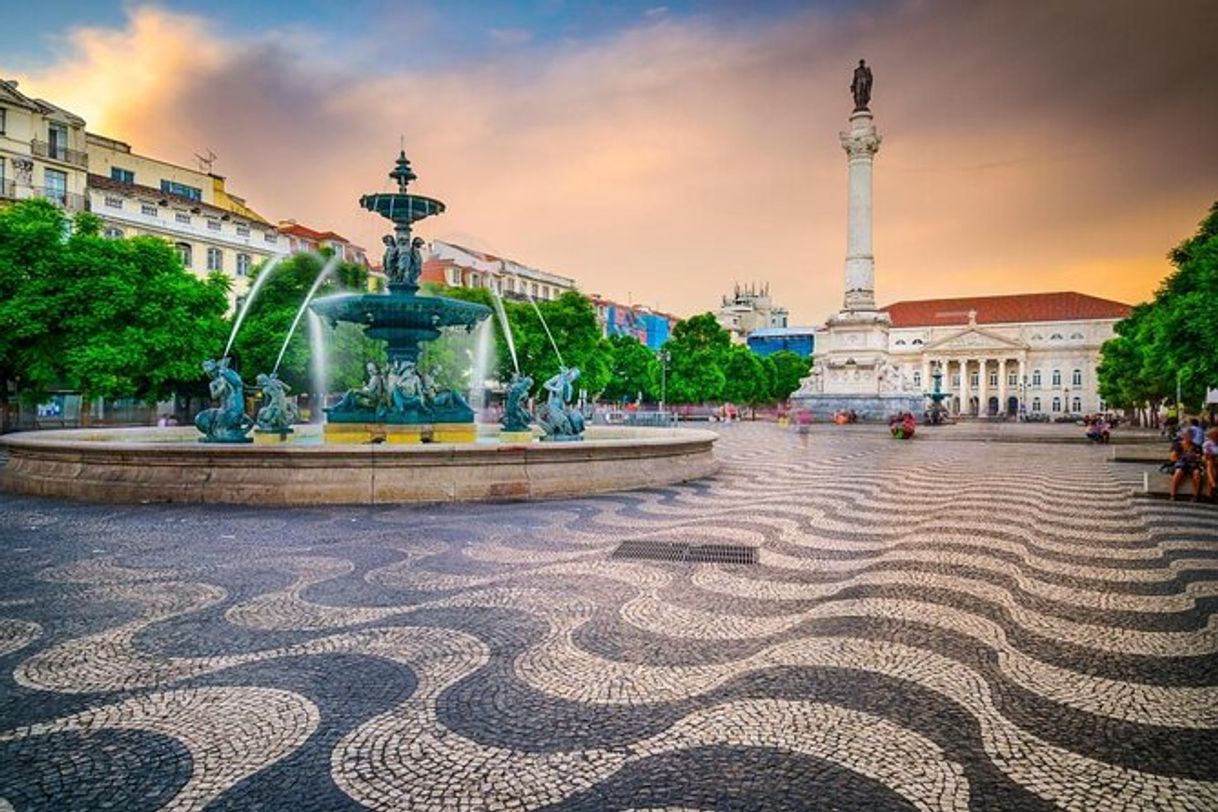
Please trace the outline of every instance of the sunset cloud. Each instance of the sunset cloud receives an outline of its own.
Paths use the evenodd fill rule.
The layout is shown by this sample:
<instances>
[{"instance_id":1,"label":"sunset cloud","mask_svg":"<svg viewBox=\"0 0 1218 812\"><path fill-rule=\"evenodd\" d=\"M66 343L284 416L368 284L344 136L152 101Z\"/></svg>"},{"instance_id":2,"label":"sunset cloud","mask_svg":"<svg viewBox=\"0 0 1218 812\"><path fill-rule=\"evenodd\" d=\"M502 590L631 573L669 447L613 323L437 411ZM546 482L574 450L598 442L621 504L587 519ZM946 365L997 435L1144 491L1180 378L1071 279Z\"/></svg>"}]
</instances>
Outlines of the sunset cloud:
<instances>
[{"instance_id":1,"label":"sunset cloud","mask_svg":"<svg viewBox=\"0 0 1218 812\"><path fill-rule=\"evenodd\" d=\"M734 281L766 280L799 323L817 323L840 304L845 232L845 161L836 137L850 111L848 76L859 55L867 57L877 75L873 109L885 140L876 162L875 236L879 300L1069 288L1132 302L1147 297L1167 269L1163 254L1192 229L1218 192L1218 108L1205 62L1216 27L1211 6L1180 4L1171 15L1135 4L952 4L911 2L868 6L869 11L811 12L733 26L708 18L645 15L636 26L595 42L533 43L526 31L507 31L502 51L470 53L430 69L394 67L373 76L355 68L391 46L378 38L338 44L314 32L256 33L242 40L223 36L207 20L148 7L133 9L122 29L77 29L60 61L21 78L25 89L84 115L91 129L129 141L139 150L182 163L207 146L220 156L215 169L268 218L292 217L375 246L382 224L355 206L360 193L382 188L401 135L420 176L419 190L446 200L450 211L419 229L426 236L457 240L578 279L582 288L687 314L711 308Z\"/></svg>"}]
</instances>

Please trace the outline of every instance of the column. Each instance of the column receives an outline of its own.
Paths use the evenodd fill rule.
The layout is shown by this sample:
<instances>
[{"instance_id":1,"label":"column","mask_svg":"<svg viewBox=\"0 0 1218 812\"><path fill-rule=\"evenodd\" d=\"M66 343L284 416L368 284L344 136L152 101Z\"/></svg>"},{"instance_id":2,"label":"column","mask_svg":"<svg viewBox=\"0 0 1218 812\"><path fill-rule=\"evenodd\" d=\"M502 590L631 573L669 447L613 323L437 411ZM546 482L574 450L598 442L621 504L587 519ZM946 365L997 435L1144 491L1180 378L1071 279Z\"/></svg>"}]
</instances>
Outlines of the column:
<instances>
[{"instance_id":1,"label":"column","mask_svg":"<svg viewBox=\"0 0 1218 812\"><path fill-rule=\"evenodd\" d=\"M967 414L969 409L968 401L969 397L968 368L968 359L960 359L958 363L960 373L959 396L960 405L959 414Z\"/></svg>"},{"instance_id":2,"label":"column","mask_svg":"<svg viewBox=\"0 0 1218 812\"><path fill-rule=\"evenodd\" d=\"M1026 411L1026 394L1027 388L1026 357L1020 357L1018 363L1019 404L1020 411Z\"/></svg>"},{"instance_id":3,"label":"column","mask_svg":"<svg viewBox=\"0 0 1218 812\"><path fill-rule=\"evenodd\" d=\"M844 309L848 311L874 311L874 260L872 248L872 170L873 160L881 141L873 122L871 112L865 109L855 111L850 117L850 130L840 133L841 143L848 156L849 188L848 213L848 241L845 265L845 284Z\"/></svg>"},{"instance_id":4,"label":"column","mask_svg":"<svg viewBox=\"0 0 1218 812\"><path fill-rule=\"evenodd\" d=\"M988 393L989 389L988 380L988 359L982 358L978 361L979 374L978 391L978 416L988 415Z\"/></svg>"},{"instance_id":5,"label":"column","mask_svg":"<svg viewBox=\"0 0 1218 812\"><path fill-rule=\"evenodd\" d=\"M999 413L1004 415L1007 414L1007 401L1008 397L1007 390L1007 374L1006 367L1007 359L1003 358L998 361L998 387Z\"/></svg>"},{"instance_id":6,"label":"column","mask_svg":"<svg viewBox=\"0 0 1218 812\"><path fill-rule=\"evenodd\" d=\"M923 354L922 375L921 382L921 389L924 393L932 391L933 385L933 380L931 376L932 372L932 363L930 359L927 355Z\"/></svg>"}]
</instances>

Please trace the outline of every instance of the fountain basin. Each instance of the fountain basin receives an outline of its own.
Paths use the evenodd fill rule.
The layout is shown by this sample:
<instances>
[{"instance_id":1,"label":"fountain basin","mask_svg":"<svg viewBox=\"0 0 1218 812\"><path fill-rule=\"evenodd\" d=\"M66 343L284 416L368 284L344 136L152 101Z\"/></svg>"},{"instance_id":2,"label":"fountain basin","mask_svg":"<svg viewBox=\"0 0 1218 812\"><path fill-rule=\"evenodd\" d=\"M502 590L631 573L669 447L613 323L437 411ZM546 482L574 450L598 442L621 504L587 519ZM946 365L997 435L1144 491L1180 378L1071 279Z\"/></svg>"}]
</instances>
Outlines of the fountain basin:
<instances>
[{"instance_id":1,"label":"fountain basin","mask_svg":"<svg viewBox=\"0 0 1218 812\"><path fill-rule=\"evenodd\" d=\"M271 445L201 444L194 428L75 429L26 432L0 437L10 456L0 475L0 487L14 493L102 502L170 502L267 505L384 504L560 498L667 485L713 475L719 468L712 449L717 436L708 430L590 427L581 443L504 442L352 445L320 443L321 425L297 426L296 441ZM492 441L495 428L480 427Z\"/></svg>"}]
</instances>

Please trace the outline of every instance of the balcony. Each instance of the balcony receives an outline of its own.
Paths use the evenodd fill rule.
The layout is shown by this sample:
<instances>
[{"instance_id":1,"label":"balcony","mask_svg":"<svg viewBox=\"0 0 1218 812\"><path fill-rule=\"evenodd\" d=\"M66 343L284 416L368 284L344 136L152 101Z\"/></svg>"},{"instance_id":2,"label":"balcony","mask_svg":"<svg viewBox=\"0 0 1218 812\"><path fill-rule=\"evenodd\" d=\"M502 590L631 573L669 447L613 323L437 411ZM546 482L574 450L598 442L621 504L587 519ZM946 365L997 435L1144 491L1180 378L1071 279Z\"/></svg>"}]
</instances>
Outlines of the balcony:
<instances>
[{"instance_id":1,"label":"balcony","mask_svg":"<svg viewBox=\"0 0 1218 812\"><path fill-rule=\"evenodd\" d=\"M68 192L61 192L41 187L34 187L22 186L17 188L14 197L18 199L31 198L42 198L46 199L70 212L77 212L86 210L87 206L85 196L81 194Z\"/></svg>"},{"instance_id":2,"label":"balcony","mask_svg":"<svg viewBox=\"0 0 1218 812\"><path fill-rule=\"evenodd\" d=\"M88 167L88 157L85 151L70 149L60 144L53 144L49 142L35 139L31 141L31 150L33 157L54 160L84 168Z\"/></svg>"}]
</instances>

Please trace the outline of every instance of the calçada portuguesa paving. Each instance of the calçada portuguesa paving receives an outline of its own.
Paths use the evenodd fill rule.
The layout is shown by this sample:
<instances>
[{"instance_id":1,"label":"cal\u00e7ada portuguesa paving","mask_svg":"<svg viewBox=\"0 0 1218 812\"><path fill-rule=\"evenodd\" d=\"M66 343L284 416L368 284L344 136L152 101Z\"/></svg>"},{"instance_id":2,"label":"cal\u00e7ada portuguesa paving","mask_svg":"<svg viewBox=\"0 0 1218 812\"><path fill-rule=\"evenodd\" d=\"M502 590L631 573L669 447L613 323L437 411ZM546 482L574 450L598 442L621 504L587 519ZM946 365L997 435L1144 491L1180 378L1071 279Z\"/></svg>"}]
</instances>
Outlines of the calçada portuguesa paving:
<instances>
[{"instance_id":1,"label":"cal\u00e7ada portuguesa paving","mask_svg":"<svg viewBox=\"0 0 1218 812\"><path fill-rule=\"evenodd\" d=\"M279 510L162 505L113 507L0 496L0 809L633 809L1218 809L1218 637L1211 619L1218 593L1218 515L1213 508L1137 499L1104 448L1058 443L938 442L930 429L911 442L892 441L881 428L817 426L805 436L763 424L722 429L723 471L714 478L677 487L567 501L492 505ZM759 547L755 564L711 564L611 557L624 540Z\"/></svg>"}]
</instances>

